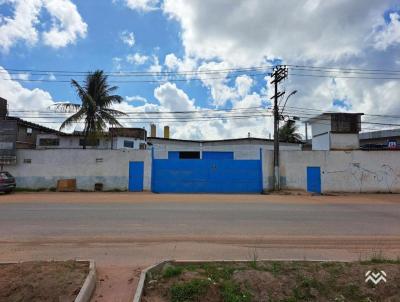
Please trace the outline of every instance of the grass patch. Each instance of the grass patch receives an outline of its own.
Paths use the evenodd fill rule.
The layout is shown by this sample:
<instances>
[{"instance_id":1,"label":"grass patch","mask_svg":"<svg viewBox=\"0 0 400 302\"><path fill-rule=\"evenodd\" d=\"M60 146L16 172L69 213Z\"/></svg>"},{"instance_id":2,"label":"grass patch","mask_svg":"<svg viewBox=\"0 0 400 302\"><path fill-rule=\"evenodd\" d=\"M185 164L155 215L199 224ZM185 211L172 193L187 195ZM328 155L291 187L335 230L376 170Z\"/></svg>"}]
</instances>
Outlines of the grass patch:
<instances>
[{"instance_id":1,"label":"grass patch","mask_svg":"<svg viewBox=\"0 0 400 302\"><path fill-rule=\"evenodd\" d=\"M377 264L400 264L400 257L397 257L397 259L391 259L385 258L383 254L380 252L370 256L372 257L368 260L360 261L360 263L364 265Z\"/></svg>"},{"instance_id":2,"label":"grass patch","mask_svg":"<svg viewBox=\"0 0 400 302\"><path fill-rule=\"evenodd\" d=\"M232 275L235 270L235 268L229 265L225 264L217 265L219 264L203 264L202 263L201 268L205 270L206 274L211 280L219 282L223 280L229 280L232 276Z\"/></svg>"},{"instance_id":3,"label":"grass patch","mask_svg":"<svg viewBox=\"0 0 400 302\"><path fill-rule=\"evenodd\" d=\"M162 276L165 278L169 278L177 276L181 274L183 270L183 268L178 266L168 266L163 272Z\"/></svg>"},{"instance_id":4,"label":"grass patch","mask_svg":"<svg viewBox=\"0 0 400 302\"><path fill-rule=\"evenodd\" d=\"M221 286L220 291L222 297L224 302L248 302L252 301L252 298L250 293L246 291L243 292L240 287L240 286L236 284L231 281L224 281Z\"/></svg>"},{"instance_id":5,"label":"grass patch","mask_svg":"<svg viewBox=\"0 0 400 302\"><path fill-rule=\"evenodd\" d=\"M298 286L296 286L293 290L293 298L297 299L293 301L308 301L313 299L320 293L326 292L326 290L323 284L314 278L305 277L301 277L301 281L300 281Z\"/></svg>"},{"instance_id":6,"label":"grass patch","mask_svg":"<svg viewBox=\"0 0 400 302\"><path fill-rule=\"evenodd\" d=\"M195 302L200 301L201 296L206 292L210 285L210 280L194 279L190 281L183 283L176 283L170 288L171 302Z\"/></svg>"}]
</instances>

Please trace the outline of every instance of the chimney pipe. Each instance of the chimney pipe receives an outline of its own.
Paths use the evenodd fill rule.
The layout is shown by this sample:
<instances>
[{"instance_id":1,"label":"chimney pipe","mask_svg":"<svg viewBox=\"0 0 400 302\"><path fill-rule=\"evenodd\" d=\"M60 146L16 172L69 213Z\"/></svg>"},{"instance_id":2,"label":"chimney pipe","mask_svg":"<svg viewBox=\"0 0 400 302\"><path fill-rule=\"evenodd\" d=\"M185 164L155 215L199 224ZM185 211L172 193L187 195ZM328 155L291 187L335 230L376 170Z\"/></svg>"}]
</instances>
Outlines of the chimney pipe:
<instances>
[{"instance_id":1,"label":"chimney pipe","mask_svg":"<svg viewBox=\"0 0 400 302\"><path fill-rule=\"evenodd\" d=\"M149 136L153 137L157 137L157 129L155 124L152 124L150 125L151 129L151 135Z\"/></svg>"},{"instance_id":2,"label":"chimney pipe","mask_svg":"<svg viewBox=\"0 0 400 302\"><path fill-rule=\"evenodd\" d=\"M164 137L165 139L169 139L170 137L170 130L169 126L164 126Z\"/></svg>"}]
</instances>

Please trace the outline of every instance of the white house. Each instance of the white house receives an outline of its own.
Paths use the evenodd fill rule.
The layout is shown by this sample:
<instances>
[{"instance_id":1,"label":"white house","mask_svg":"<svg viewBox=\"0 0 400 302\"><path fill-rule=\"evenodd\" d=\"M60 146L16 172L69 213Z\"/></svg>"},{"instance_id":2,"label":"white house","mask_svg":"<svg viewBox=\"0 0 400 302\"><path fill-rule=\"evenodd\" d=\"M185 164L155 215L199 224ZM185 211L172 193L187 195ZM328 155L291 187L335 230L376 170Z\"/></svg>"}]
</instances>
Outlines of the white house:
<instances>
[{"instance_id":1,"label":"white house","mask_svg":"<svg viewBox=\"0 0 400 302\"><path fill-rule=\"evenodd\" d=\"M312 138L312 150L350 150L359 149L359 133L361 130L361 117L364 113L331 113L327 112L314 117L306 121L311 126Z\"/></svg>"},{"instance_id":2,"label":"white house","mask_svg":"<svg viewBox=\"0 0 400 302\"><path fill-rule=\"evenodd\" d=\"M138 150L147 148L147 133L145 129L139 128L110 128L108 132L103 133L95 142L86 141L86 149L129 149ZM38 134L37 136L36 149L83 149L84 137L82 132L75 132L70 134L65 133L55 134Z\"/></svg>"}]
</instances>

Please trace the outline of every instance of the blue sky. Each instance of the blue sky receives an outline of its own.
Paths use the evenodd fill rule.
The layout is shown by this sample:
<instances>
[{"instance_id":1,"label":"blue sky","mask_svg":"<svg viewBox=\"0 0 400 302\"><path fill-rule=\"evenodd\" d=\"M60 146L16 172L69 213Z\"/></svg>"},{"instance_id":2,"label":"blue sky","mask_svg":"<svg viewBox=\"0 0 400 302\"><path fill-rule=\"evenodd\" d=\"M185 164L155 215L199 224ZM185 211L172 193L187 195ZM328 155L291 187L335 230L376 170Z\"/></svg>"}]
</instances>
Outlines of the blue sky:
<instances>
[{"instance_id":1,"label":"blue sky","mask_svg":"<svg viewBox=\"0 0 400 302\"><path fill-rule=\"evenodd\" d=\"M236 1L190 0L101 0L97 1L67 0L26 0L22 6L22 0L0 0L0 64L3 76L0 80L1 96L7 98L11 109L41 110L56 102L80 102L69 83L59 83L58 80L82 79L76 75L63 77L55 73L42 76L27 72L15 73L11 69L54 70L84 72L99 69L112 72L135 71L199 71L264 66L263 72L267 74L274 63L371 69L380 68L400 71L400 11L398 1L332 1L328 3L316 0L275 2L260 0ZM184 81L168 81L153 83L123 83L122 79L131 80L138 78L110 78L119 88L118 93L127 99L117 108L127 111L167 111L259 107L267 107L272 92L265 76L245 73L218 73L219 80L204 76L201 81L181 77ZM291 98L288 105L321 110L351 110L363 112L400 113L398 102L400 91L397 80L377 80L306 77L296 77L296 70L280 88L289 92L295 89L299 92ZM271 132L272 119L267 117L258 119L223 121L205 121L174 125L171 129L173 136L183 138L226 138L247 136L248 131L259 137L268 137ZM23 81L45 79L45 83ZM292 108L288 114L301 114ZM278 17L274 11L282 11ZM140 125L148 127L147 122Z\"/></svg>"}]
</instances>

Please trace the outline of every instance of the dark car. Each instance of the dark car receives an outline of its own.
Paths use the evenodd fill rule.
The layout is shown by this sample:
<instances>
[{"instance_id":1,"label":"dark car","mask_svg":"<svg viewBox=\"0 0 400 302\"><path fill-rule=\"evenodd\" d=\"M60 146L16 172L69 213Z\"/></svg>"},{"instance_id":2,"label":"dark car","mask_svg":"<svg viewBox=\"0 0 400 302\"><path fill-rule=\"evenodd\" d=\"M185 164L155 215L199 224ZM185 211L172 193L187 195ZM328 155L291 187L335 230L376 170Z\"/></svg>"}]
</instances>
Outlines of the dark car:
<instances>
[{"instance_id":1,"label":"dark car","mask_svg":"<svg viewBox=\"0 0 400 302\"><path fill-rule=\"evenodd\" d=\"M14 177L8 172L4 171L0 171L0 192L10 193L11 192L15 189L16 185L16 182Z\"/></svg>"}]
</instances>

